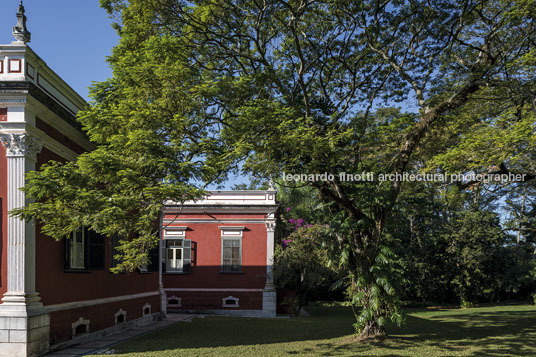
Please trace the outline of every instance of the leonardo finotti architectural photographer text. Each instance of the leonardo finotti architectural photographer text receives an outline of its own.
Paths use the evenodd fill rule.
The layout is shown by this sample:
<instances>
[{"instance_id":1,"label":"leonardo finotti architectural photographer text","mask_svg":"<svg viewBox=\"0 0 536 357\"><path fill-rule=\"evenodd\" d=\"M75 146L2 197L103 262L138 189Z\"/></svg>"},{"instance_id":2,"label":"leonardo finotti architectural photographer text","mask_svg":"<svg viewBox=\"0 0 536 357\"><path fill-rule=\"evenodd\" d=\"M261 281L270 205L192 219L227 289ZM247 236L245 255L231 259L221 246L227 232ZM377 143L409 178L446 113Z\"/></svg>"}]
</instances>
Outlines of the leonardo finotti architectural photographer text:
<instances>
[{"instance_id":1,"label":"leonardo finotti architectural photographer text","mask_svg":"<svg viewBox=\"0 0 536 357\"><path fill-rule=\"evenodd\" d=\"M283 173L282 177L283 181L320 182L338 181L341 182L372 182L377 181L381 182L390 181L413 182L442 182L446 183L459 182L472 182L495 183L524 182L527 174L517 174L513 173L503 174L476 174L472 172L464 174L444 174L440 173L434 174L416 174L407 172L394 174L376 174L372 172L352 173L341 172L337 174L323 172L325 173L307 174L297 174Z\"/></svg>"}]
</instances>

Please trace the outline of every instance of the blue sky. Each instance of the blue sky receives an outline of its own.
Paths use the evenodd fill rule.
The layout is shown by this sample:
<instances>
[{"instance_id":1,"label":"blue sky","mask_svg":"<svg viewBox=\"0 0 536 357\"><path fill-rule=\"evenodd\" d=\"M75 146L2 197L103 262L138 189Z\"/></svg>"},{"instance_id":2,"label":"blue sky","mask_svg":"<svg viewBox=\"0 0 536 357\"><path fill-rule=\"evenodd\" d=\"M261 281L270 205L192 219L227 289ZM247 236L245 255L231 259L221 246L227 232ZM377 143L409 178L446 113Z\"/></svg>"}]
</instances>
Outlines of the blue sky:
<instances>
[{"instance_id":1,"label":"blue sky","mask_svg":"<svg viewBox=\"0 0 536 357\"><path fill-rule=\"evenodd\" d=\"M120 39L111 27L112 22L105 10L99 7L99 0L25 0L24 4L26 11L28 30L33 34L29 46L64 80L83 97L88 100L88 88L93 81L101 81L111 77L111 71L105 59ZM12 36L12 28L16 23L16 15L18 8L19 0L0 0L0 44L9 44L14 40ZM247 178L240 176L233 176L223 186L228 189L235 184L247 182ZM211 185L208 189L216 189L216 185Z\"/></svg>"},{"instance_id":2,"label":"blue sky","mask_svg":"<svg viewBox=\"0 0 536 357\"><path fill-rule=\"evenodd\" d=\"M100 8L98 0L25 0L24 4L28 19L27 26L32 35L32 39L29 45L48 65L83 97L88 99L88 88L93 81L101 81L111 76L111 71L105 60L118 40L118 36L110 26L111 22L106 11ZM16 23L16 13L18 8L19 0L1 0L0 7L0 44L8 44L14 40L11 34L12 28Z\"/></svg>"}]
</instances>

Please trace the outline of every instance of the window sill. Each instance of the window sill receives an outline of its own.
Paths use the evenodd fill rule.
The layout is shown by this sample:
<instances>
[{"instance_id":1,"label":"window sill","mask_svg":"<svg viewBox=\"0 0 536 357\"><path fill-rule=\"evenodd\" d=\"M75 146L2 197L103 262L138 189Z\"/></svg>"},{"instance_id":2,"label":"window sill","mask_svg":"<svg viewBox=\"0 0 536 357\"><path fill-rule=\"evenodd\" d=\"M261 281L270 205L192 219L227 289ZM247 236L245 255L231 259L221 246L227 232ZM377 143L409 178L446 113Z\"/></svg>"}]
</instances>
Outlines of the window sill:
<instances>
[{"instance_id":1,"label":"window sill","mask_svg":"<svg viewBox=\"0 0 536 357\"><path fill-rule=\"evenodd\" d=\"M244 274L244 272L242 271L220 271L220 274Z\"/></svg>"},{"instance_id":2,"label":"window sill","mask_svg":"<svg viewBox=\"0 0 536 357\"><path fill-rule=\"evenodd\" d=\"M188 275L193 273L191 272L164 272L161 274L166 275Z\"/></svg>"}]
</instances>

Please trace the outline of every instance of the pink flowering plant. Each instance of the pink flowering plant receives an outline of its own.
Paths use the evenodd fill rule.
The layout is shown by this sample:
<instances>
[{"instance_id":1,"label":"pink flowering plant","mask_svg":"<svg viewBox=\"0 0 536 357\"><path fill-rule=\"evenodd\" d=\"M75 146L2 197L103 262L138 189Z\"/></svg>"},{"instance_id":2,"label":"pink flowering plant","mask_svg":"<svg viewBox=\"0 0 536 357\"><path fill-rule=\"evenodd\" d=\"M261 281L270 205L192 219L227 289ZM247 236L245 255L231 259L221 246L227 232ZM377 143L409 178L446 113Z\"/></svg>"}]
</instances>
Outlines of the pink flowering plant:
<instances>
[{"instance_id":1,"label":"pink flowering plant","mask_svg":"<svg viewBox=\"0 0 536 357\"><path fill-rule=\"evenodd\" d=\"M293 216L292 207L286 207L282 216L282 223L284 227L282 231L283 231L283 237L281 240L282 247L286 248L292 240L292 238L288 237L289 235L303 227L312 227L312 224L308 224L304 218L295 218L291 216Z\"/></svg>"}]
</instances>

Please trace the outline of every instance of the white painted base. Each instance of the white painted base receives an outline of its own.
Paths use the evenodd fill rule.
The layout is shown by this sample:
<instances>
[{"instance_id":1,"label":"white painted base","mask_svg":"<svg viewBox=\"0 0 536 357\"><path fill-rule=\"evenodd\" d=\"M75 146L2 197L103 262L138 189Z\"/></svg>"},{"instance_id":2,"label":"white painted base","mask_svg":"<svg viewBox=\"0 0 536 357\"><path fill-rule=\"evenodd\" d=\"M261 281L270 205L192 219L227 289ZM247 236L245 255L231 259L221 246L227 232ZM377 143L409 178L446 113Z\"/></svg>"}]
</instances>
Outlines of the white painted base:
<instances>
[{"instance_id":1,"label":"white painted base","mask_svg":"<svg viewBox=\"0 0 536 357\"><path fill-rule=\"evenodd\" d=\"M263 291L263 300L262 316L269 317L276 317L277 297L277 293L275 289L267 289Z\"/></svg>"},{"instance_id":2,"label":"white painted base","mask_svg":"<svg viewBox=\"0 0 536 357\"><path fill-rule=\"evenodd\" d=\"M48 313L42 311L31 314L24 312L2 309L3 303L0 307L0 357L11 357L15 356L19 357L38 356L48 352L49 346L50 324L50 318Z\"/></svg>"},{"instance_id":3,"label":"white painted base","mask_svg":"<svg viewBox=\"0 0 536 357\"><path fill-rule=\"evenodd\" d=\"M167 299L167 295L164 289L161 289L160 291L160 295L161 299L160 304L161 310L164 315L167 314L167 303L168 303Z\"/></svg>"},{"instance_id":4,"label":"white painted base","mask_svg":"<svg viewBox=\"0 0 536 357\"><path fill-rule=\"evenodd\" d=\"M45 354L48 350L48 339L46 342L40 341L33 342L27 343L0 343L0 356L12 357L35 356L39 356Z\"/></svg>"}]
</instances>

